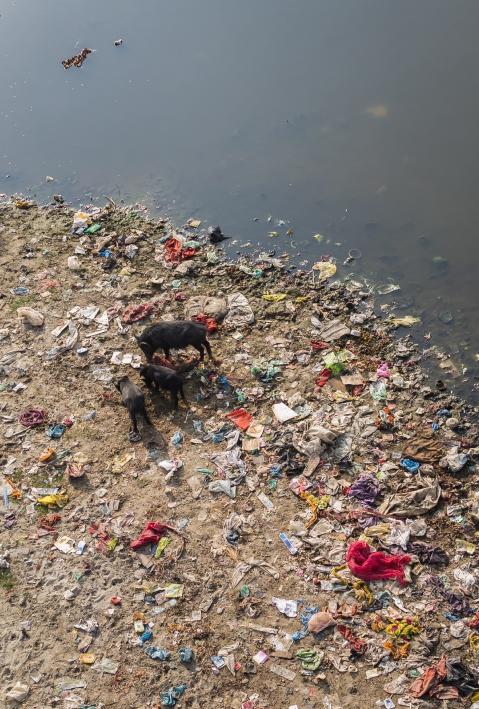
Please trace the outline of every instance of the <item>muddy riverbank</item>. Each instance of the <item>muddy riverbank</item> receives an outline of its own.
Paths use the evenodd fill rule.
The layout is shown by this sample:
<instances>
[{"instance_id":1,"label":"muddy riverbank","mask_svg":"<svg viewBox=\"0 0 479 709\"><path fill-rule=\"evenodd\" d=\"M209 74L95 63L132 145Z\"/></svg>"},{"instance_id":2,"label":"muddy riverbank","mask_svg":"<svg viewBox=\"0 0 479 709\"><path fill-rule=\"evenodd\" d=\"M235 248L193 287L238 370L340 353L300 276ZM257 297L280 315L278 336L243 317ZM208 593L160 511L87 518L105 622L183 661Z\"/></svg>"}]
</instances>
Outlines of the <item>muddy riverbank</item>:
<instances>
[{"instance_id":1,"label":"muddy riverbank","mask_svg":"<svg viewBox=\"0 0 479 709\"><path fill-rule=\"evenodd\" d=\"M29 707L212 707L216 708L313 707L438 706L441 698L473 697L478 690L477 635L477 427L476 411L452 393L449 379L454 364L439 354L442 381L426 376L420 350L409 337L410 315L375 303L373 294L355 281L339 282L333 260L320 261L308 272L289 270L288 260L263 254L233 263L225 259L204 225L193 220L179 228L167 220L150 220L140 207L120 208L113 203L77 212L60 203L42 208L21 199L1 203L0 393L3 493L0 522L1 685L6 701ZM184 369L187 404L172 412L168 396L148 391L137 374L142 354L133 337L154 320L193 318L207 322L214 358L193 366L193 352L176 352L170 365ZM129 421L113 382L125 373L144 389L153 426L142 425L140 443L128 441ZM358 558L361 543L369 544L370 558ZM422 673L434 665L434 679L429 685ZM313 633L312 615L323 629ZM138 538L150 521L149 537Z\"/></svg>"}]
</instances>

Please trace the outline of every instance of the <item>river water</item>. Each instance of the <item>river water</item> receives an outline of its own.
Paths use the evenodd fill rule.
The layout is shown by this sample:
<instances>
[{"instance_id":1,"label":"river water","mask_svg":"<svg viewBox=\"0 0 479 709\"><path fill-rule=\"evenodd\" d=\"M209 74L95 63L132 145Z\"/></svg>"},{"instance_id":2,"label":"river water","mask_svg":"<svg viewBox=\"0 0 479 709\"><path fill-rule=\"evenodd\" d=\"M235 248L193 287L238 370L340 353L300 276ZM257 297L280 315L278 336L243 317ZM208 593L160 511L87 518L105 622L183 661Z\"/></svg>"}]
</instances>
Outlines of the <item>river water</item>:
<instances>
[{"instance_id":1,"label":"river water","mask_svg":"<svg viewBox=\"0 0 479 709\"><path fill-rule=\"evenodd\" d=\"M194 216L220 225L233 239L227 249L244 253L246 243L313 261L328 253L337 259L340 275L354 273L401 285L387 300L398 299L401 314L419 315L424 323L415 330L419 342L448 346L467 367L473 384L479 340L475 310L479 288L478 262L479 170L477 133L479 124L478 61L479 3L475 0L259 0L100 0L0 0L0 192L25 192L43 200L57 192L74 201L110 194L115 200L142 200L179 220ZM60 61L86 47L95 49L81 68L64 69ZM361 250L362 260L341 266L351 248ZM319 233L324 237L321 243L312 236Z\"/></svg>"}]
</instances>

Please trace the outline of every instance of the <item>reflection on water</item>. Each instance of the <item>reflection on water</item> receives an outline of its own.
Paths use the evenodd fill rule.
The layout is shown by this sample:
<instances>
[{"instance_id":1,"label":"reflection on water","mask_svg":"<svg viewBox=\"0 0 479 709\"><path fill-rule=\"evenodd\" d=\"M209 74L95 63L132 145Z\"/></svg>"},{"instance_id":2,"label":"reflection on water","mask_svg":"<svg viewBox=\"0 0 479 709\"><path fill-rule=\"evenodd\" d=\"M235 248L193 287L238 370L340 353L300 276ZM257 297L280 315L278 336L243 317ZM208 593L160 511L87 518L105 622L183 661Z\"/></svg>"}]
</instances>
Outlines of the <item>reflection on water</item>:
<instances>
[{"instance_id":1,"label":"reflection on water","mask_svg":"<svg viewBox=\"0 0 479 709\"><path fill-rule=\"evenodd\" d=\"M250 241L314 258L329 252L342 264L351 248L360 249L363 259L338 269L343 275L355 268L401 285L403 311L421 315L432 343L448 341L457 350L467 347L466 359L470 365L479 346L474 309L478 291L476 268L479 246L475 233L479 207L476 191L479 170L475 147L479 113L477 84L479 4L474 0L340 0L264 0L258 3L227 0L141 0L84 0L77 4L59 0L0 0L0 191L32 191L41 199L60 191L67 199L106 194L127 200L148 197L151 203L181 218L194 215L222 224L223 229L242 243ZM81 68L63 69L61 61L86 47L94 49ZM269 215L286 223L278 227L267 221Z\"/></svg>"}]
</instances>

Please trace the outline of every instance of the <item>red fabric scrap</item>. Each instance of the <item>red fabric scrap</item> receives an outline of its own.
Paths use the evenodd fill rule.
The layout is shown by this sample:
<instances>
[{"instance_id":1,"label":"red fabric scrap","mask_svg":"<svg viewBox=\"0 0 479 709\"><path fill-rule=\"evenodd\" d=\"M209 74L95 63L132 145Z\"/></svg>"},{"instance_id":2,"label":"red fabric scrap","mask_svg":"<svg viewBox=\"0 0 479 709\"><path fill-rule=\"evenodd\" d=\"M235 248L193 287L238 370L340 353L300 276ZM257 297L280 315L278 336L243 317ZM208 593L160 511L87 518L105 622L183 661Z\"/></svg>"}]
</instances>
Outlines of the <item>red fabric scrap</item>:
<instances>
[{"instance_id":1,"label":"red fabric scrap","mask_svg":"<svg viewBox=\"0 0 479 709\"><path fill-rule=\"evenodd\" d=\"M377 551L372 551L370 547L367 543L361 541L357 541L352 543L347 551L346 560L351 573L355 576L366 581L393 579L397 579L402 586L407 582L404 575L404 565L408 564L411 560L410 555L392 555Z\"/></svg>"},{"instance_id":2,"label":"red fabric scrap","mask_svg":"<svg viewBox=\"0 0 479 709\"><path fill-rule=\"evenodd\" d=\"M139 321L145 318L154 312L155 308L154 303L148 302L135 306L131 305L126 308L122 316L122 322L129 324Z\"/></svg>"},{"instance_id":3,"label":"red fabric scrap","mask_svg":"<svg viewBox=\"0 0 479 709\"><path fill-rule=\"evenodd\" d=\"M180 263L180 262L196 255L196 249L192 248L193 247L182 248L182 242L172 236L164 243L164 252L163 252L165 261L172 263Z\"/></svg>"},{"instance_id":4,"label":"red fabric scrap","mask_svg":"<svg viewBox=\"0 0 479 709\"><path fill-rule=\"evenodd\" d=\"M56 534L57 530L54 529L55 525L59 523L62 519L59 514L54 513L39 518L37 520L40 528L48 532Z\"/></svg>"},{"instance_id":5,"label":"red fabric scrap","mask_svg":"<svg viewBox=\"0 0 479 709\"><path fill-rule=\"evenodd\" d=\"M107 543L109 542L111 538L107 532L105 528L105 523L94 523L88 527L88 532L94 537L99 540L95 546L96 550L104 554L108 553Z\"/></svg>"},{"instance_id":6,"label":"red fabric scrap","mask_svg":"<svg viewBox=\"0 0 479 709\"><path fill-rule=\"evenodd\" d=\"M46 411L39 409L30 409L25 411L20 415L19 420L22 425L27 428L32 428L36 426L41 425L46 422L48 416Z\"/></svg>"},{"instance_id":7,"label":"red fabric scrap","mask_svg":"<svg viewBox=\"0 0 479 709\"><path fill-rule=\"evenodd\" d=\"M452 689L456 691L455 688L444 688L441 684L447 675L446 658L444 654L437 663L432 665L424 671L423 675L414 681L410 687L409 694L415 698L420 698L426 695L437 696L441 694L443 689Z\"/></svg>"},{"instance_id":8,"label":"red fabric scrap","mask_svg":"<svg viewBox=\"0 0 479 709\"><path fill-rule=\"evenodd\" d=\"M175 528L167 524L165 524L159 521L153 521L146 524L141 534L130 543L130 548L136 550L147 544L156 543L165 535L167 531L171 531L178 533Z\"/></svg>"},{"instance_id":9,"label":"red fabric scrap","mask_svg":"<svg viewBox=\"0 0 479 709\"><path fill-rule=\"evenodd\" d=\"M313 351L319 351L323 350L328 349L332 346L331 345L323 341L312 340L310 343Z\"/></svg>"},{"instance_id":10,"label":"red fabric scrap","mask_svg":"<svg viewBox=\"0 0 479 709\"><path fill-rule=\"evenodd\" d=\"M228 414L226 414L226 418L228 418L234 422L236 426L242 430L246 430L249 426L253 420L253 416L243 408L239 408L234 410Z\"/></svg>"},{"instance_id":11,"label":"red fabric scrap","mask_svg":"<svg viewBox=\"0 0 479 709\"><path fill-rule=\"evenodd\" d=\"M192 320L202 324L206 325L207 329L207 333L210 334L215 333L218 329L218 325L217 321L213 318L209 317L202 313L201 313L196 316L192 317Z\"/></svg>"},{"instance_id":12,"label":"red fabric scrap","mask_svg":"<svg viewBox=\"0 0 479 709\"><path fill-rule=\"evenodd\" d=\"M348 642L353 650L356 654L360 654L364 653L367 647L367 643L363 640L353 634L352 630L348 626L340 624L336 626L338 630Z\"/></svg>"},{"instance_id":13,"label":"red fabric scrap","mask_svg":"<svg viewBox=\"0 0 479 709\"><path fill-rule=\"evenodd\" d=\"M319 374L320 375L316 378L315 382L318 387L323 387L331 377L332 376L332 372L328 368L324 368Z\"/></svg>"},{"instance_id":14,"label":"red fabric scrap","mask_svg":"<svg viewBox=\"0 0 479 709\"><path fill-rule=\"evenodd\" d=\"M139 537L133 540L130 544L130 548L136 550L147 544L156 543L169 531L174 533L180 537L181 542L180 547L173 560L177 561L181 555L185 546L185 537L174 527L170 525L162 523L161 521L153 521L147 523Z\"/></svg>"}]
</instances>

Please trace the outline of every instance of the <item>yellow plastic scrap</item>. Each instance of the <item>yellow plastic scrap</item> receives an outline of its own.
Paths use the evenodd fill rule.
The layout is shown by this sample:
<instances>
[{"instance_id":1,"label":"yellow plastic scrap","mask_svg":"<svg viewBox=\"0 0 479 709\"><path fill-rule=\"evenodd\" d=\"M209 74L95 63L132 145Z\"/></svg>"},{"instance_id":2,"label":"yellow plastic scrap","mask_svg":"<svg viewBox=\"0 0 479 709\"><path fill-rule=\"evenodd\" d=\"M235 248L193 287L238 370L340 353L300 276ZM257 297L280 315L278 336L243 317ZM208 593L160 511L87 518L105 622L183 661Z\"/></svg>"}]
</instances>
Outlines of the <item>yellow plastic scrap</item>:
<instances>
[{"instance_id":1,"label":"yellow plastic scrap","mask_svg":"<svg viewBox=\"0 0 479 709\"><path fill-rule=\"evenodd\" d=\"M64 493L53 493L55 494L46 495L42 497L37 499L37 503L43 505L47 507L57 507L62 508L67 504L69 500L69 496Z\"/></svg>"},{"instance_id":2,"label":"yellow plastic scrap","mask_svg":"<svg viewBox=\"0 0 479 709\"><path fill-rule=\"evenodd\" d=\"M33 202L26 200L20 199L16 199L14 202L15 206L19 209L28 209L34 206L34 202Z\"/></svg>"},{"instance_id":3,"label":"yellow plastic scrap","mask_svg":"<svg viewBox=\"0 0 479 709\"><path fill-rule=\"evenodd\" d=\"M365 533L361 534L359 538L367 542L372 539L377 537L381 538L389 534L391 529L390 524L379 524L368 527Z\"/></svg>"},{"instance_id":4,"label":"yellow plastic scrap","mask_svg":"<svg viewBox=\"0 0 479 709\"><path fill-rule=\"evenodd\" d=\"M183 596L183 592L184 586L183 584L170 583L165 585L164 592L165 598L179 598Z\"/></svg>"},{"instance_id":5,"label":"yellow plastic scrap","mask_svg":"<svg viewBox=\"0 0 479 709\"><path fill-rule=\"evenodd\" d=\"M310 296L308 295L304 296L298 296L295 298L295 302L298 303L302 303L307 301L310 300Z\"/></svg>"},{"instance_id":6,"label":"yellow plastic scrap","mask_svg":"<svg viewBox=\"0 0 479 709\"><path fill-rule=\"evenodd\" d=\"M94 653L90 653L86 652L88 653L81 653L79 657L79 661L83 664L90 665L94 664L94 663L96 659L96 655Z\"/></svg>"},{"instance_id":7,"label":"yellow plastic scrap","mask_svg":"<svg viewBox=\"0 0 479 709\"><path fill-rule=\"evenodd\" d=\"M331 574L333 576L345 586L349 586L353 589L356 599L360 601L364 601L368 606L371 605L374 599L368 585L364 582L360 580L351 581L340 574L339 572L348 568L346 563L332 569Z\"/></svg>"},{"instance_id":8,"label":"yellow plastic scrap","mask_svg":"<svg viewBox=\"0 0 479 709\"><path fill-rule=\"evenodd\" d=\"M263 299L269 302L279 302L283 300L287 297L287 293L274 293L266 292L264 293L263 294Z\"/></svg>"},{"instance_id":9,"label":"yellow plastic scrap","mask_svg":"<svg viewBox=\"0 0 479 709\"><path fill-rule=\"evenodd\" d=\"M114 457L111 467L112 473L120 473L125 466L132 460L134 459L135 455L130 453L126 453L123 455L119 455Z\"/></svg>"},{"instance_id":10,"label":"yellow plastic scrap","mask_svg":"<svg viewBox=\"0 0 479 709\"><path fill-rule=\"evenodd\" d=\"M470 634L469 639L469 643L470 649L473 654L477 654L479 651L479 634L474 632Z\"/></svg>"},{"instance_id":11,"label":"yellow plastic scrap","mask_svg":"<svg viewBox=\"0 0 479 709\"><path fill-rule=\"evenodd\" d=\"M402 641L393 637L391 640L387 640L384 644L385 649L389 650L392 659L399 660L408 656L410 649L410 642L406 641Z\"/></svg>"},{"instance_id":12,"label":"yellow plastic scrap","mask_svg":"<svg viewBox=\"0 0 479 709\"><path fill-rule=\"evenodd\" d=\"M22 497L22 493L20 489L9 479L3 477L2 485L3 489L6 490L7 497L11 497L19 501Z\"/></svg>"},{"instance_id":13,"label":"yellow plastic scrap","mask_svg":"<svg viewBox=\"0 0 479 709\"><path fill-rule=\"evenodd\" d=\"M337 270L336 264L329 261L321 261L314 264L312 268L315 273L320 275L318 277L320 281L328 279L335 275Z\"/></svg>"},{"instance_id":14,"label":"yellow plastic scrap","mask_svg":"<svg viewBox=\"0 0 479 709\"><path fill-rule=\"evenodd\" d=\"M306 522L306 528L309 529L317 522L318 518L318 510L327 508L330 500L330 496L324 495L319 498L309 493L303 491L299 493L299 497L307 502L311 510L311 515L310 519Z\"/></svg>"},{"instance_id":15,"label":"yellow plastic scrap","mask_svg":"<svg viewBox=\"0 0 479 709\"><path fill-rule=\"evenodd\" d=\"M115 549L118 543L118 539L114 537L111 537L106 543L106 547L108 552L113 552Z\"/></svg>"},{"instance_id":16,"label":"yellow plastic scrap","mask_svg":"<svg viewBox=\"0 0 479 709\"><path fill-rule=\"evenodd\" d=\"M154 555L156 559L159 559L165 549L171 541L171 539L170 538L165 536L160 539L157 545L157 547Z\"/></svg>"},{"instance_id":17,"label":"yellow plastic scrap","mask_svg":"<svg viewBox=\"0 0 479 709\"><path fill-rule=\"evenodd\" d=\"M418 635L421 631L421 628L419 627L417 618L412 619L407 619L395 621L386 626L385 631L388 634L399 638L399 637L411 639L414 635Z\"/></svg>"},{"instance_id":18,"label":"yellow plastic scrap","mask_svg":"<svg viewBox=\"0 0 479 709\"><path fill-rule=\"evenodd\" d=\"M349 580L339 574L339 571L341 571L347 568L347 564L345 564L332 568L331 575L333 576L338 580L344 585L351 585Z\"/></svg>"},{"instance_id":19,"label":"yellow plastic scrap","mask_svg":"<svg viewBox=\"0 0 479 709\"><path fill-rule=\"evenodd\" d=\"M410 327L415 324L421 322L420 318L408 315L401 317L392 317L388 321L396 327L402 326L406 327Z\"/></svg>"},{"instance_id":20,"label":"yellow plastic scrap","mask_svg":"<svg viewBox=\"0 0 479 709\"><path fill-rule=\"evenodd\" d=\"M356 599L359 601L364 601L368 607L373 603L374 599L373 595L370 590L369 586L362 580L357 580L352 584Z\"/></svg>"}]
</instances>

